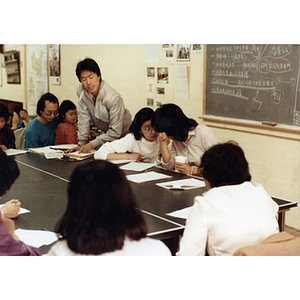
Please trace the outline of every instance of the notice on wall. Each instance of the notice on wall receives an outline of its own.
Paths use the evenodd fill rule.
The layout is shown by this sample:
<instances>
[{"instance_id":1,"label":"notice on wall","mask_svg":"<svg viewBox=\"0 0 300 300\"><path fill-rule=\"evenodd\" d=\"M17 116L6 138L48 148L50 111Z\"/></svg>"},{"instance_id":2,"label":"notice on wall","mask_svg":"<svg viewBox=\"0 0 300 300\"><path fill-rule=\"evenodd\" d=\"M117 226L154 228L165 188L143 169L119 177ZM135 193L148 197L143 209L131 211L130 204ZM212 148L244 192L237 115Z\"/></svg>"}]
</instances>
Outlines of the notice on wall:
<instances>
[{"instance_id":1,"label":"notice on wall","mask_svg":"<svg viewBox=\"0 0 300 300\"><path fill-rule=\"evenodd\" d=\"M187 66L185 65L180 65L176 64L175 66L174 64L174 97L175 99L179 99L188 100L189 96L188 82L187 71Z\"/></svg>"},{"instance_id":2,"label":"notice on wall","mask_svg":"<svg viewBox=\"0 0 300 300\"><path fill-rule=\"evenodd\" d=\"M27 57L26 59L27 65L27 86L28 104L32 105L36 105L39 99L44 93L48 92L47 64L47 44L43 45L27 45L27 49L26 53Z\"/></svg>"},{"instance_id":3,"label":"notice on wall","mask_svg":"<svg viewBox=\"0 0 300 300\"><path fill-rule=\"evenodd\" d=\"M146 63L148 63L155 64L159 62L159 45L154 45L148 44L146 50Z\"/></svg>"}]
</instances>

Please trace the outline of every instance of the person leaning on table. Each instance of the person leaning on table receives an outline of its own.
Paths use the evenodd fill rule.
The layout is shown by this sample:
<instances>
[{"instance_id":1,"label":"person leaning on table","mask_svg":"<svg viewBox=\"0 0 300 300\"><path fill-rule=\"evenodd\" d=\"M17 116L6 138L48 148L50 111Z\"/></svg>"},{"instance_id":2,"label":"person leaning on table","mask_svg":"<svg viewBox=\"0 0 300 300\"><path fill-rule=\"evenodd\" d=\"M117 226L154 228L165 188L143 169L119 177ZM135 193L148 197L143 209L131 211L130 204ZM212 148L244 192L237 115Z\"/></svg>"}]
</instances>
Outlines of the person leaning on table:
<instances>
[{"instance_id":1,"label":"person leaning on table","mask_svg":"<svg viewBox=\"0 0 300 300\"><path fill-rule=\"evenodd\" d=\"M279 232L277 219L276 218L278 206L267 193L260 184L255 184L250 182L251 178L248 165L243 151L237 144L229 143L219 144L214 146L205 152L201 160L200 170L208 190L203 196L199 196L195 198L195 202L189 215L186 222L186 226L180 244L180 248L176 255L205 255L206 251L210 255L232 255L238 249L247 246L262 242L266 238L271 235Z\"/></svg>"},{"instance_id":2,"label":"person leaning on table","mask_svg":"<svg viewBox=\"0 0 300 300\"><path fill-rule=\"evenodd\" d=\"M94 148L99 147L106 142L110 142L124 136L128 133L131 122L131 114L125 107L124 102L120 94L107 84L103 79L98 65L93 59L87 58L78 63L76 69L76 74L80 83L77 88L78 102L78 134L79 146L69 150L69 152L77 150L83 153L88 153ZM88 140L90 127L90 119L97 129L104 132L91 141Z\"/></svg>"}]
</instances>

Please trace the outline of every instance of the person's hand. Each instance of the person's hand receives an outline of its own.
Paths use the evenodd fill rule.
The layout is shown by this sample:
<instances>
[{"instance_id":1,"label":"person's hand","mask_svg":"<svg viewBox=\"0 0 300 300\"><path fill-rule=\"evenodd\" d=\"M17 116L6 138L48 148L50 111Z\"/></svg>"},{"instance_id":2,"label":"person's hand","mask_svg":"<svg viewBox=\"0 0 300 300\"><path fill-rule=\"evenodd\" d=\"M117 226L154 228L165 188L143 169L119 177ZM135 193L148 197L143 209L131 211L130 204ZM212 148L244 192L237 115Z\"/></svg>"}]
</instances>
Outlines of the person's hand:
<instances>
[{"instance_id":1,"label":"person's hand","mask_svg":"<svg viewBox=\"0 0 300 300\"><path fill-rule=\"evenodd\" d=\"M169 139L165 132L161 132L161 134L160 132L158 136L158 140L161 144L165 144L168 145L169 143Z\"/></svg>"},{"instance_id":2,"label":"person's hand","mask_svg":"<svg viewBox=\"0 0 300 300\"><path fill-rule=\"evenodd\" d=\"M189 164L185 163L175 162L175 169L179 171L181 173L186 174L184 175L189 175L191 171L191 166Z\"/></svg>"},{"instance_id":3,"label":"person's hand","mask_svg":"<svg viewBox=\"0 0 300 300\"><path fill-rule=\"evenodd\" d=\"M8 148L4 145L2 145L4 144L0 145L0 148L3 150L8 150Z\"/></svg>"},{"instance_id":4,"label":"person's hand","mask_svg":"<svg viewBox=\"0 0 300 300\"><path fill-rule=\"evenodd\" d=\"M18 216L18 214L20 211L21 204L20 201L13 199L9 201L8 201L3 205L1 209L4 214L5 218L14 218Z\"/></svg>"},{"instance_id":5,"label":"person's hand","mask_svg":"<svg viewBox=\"0 0 300 300\"><path fill-rule=\"evenodd\" d=\"M81 146L77 146L73 148L66 150L65 153L69 153L77 151L80 153L89 153L93 148L92 144L91 143L87 143L86 145Z\"/></svg>"},{"instance_id":6,"label":"person's hand","mask_svg":"<svg viewBox=\"0 0 300 300\"><path fill-rule=\"evenodd\" d=\"M78 151L80 153L90 153L93 148L92 144L91 143L87 143L86 145L81 146L80 150L79 148Z\"/></svg>"},{"instance_id":7,"label":"person's hand","mask_svg":"<svg viewBox=\"0 0 300 300\"><path fill-rule=\"evenodd\" d=\"M8 231L13 237L16 241L20 239L19 238L15 233L14 230L15 232L15 226L13 220L9 219L4 217L4 219L2 216L1 220L2 224L6 227Z\"/></svg>"},{"instance_id":8,"label":"person's hand","mask_svg":"<svg viewBox=\"0 0 300 300\"><path fill-rule=\"evenodd\" d=\"M134 160L138 162L138 161L143 162L145 158L139 153L131 153L130 155L130 159Z\"/></svg>"}]
</instances>

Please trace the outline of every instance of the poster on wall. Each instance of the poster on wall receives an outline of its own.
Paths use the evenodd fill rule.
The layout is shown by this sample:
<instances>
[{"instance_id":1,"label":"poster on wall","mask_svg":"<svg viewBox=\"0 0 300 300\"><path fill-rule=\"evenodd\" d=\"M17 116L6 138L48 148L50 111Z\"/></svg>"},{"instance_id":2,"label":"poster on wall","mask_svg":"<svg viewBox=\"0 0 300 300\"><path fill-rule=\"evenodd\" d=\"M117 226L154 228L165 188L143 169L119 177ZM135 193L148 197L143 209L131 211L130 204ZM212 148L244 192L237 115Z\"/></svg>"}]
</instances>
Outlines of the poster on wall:
<instances>
[{"instance_id":1,"label":"poster on wall","mask_svg":"<svg viewBox=\"0 0 300 300\"><path fill-rule=\"evenodd\" d=\"M58 44L50 44L49 49L50 49L49 53L50 71L50 84L55 85L59 85L60 83L60 45Z\"/></svg>"},{"instance_id":2,"label":"poster on wall","mask_svg":"<svg viewBox=\"0 0 300 300\"><path fill-rule=\"evenodd\" d=\"M36 105L38 100L44 93L48 92L48 88L47 65L47 44L43 45L27 45L26 51L27 71L27 86L28 104L32 105Z\"/></svg>"}]
</instances>

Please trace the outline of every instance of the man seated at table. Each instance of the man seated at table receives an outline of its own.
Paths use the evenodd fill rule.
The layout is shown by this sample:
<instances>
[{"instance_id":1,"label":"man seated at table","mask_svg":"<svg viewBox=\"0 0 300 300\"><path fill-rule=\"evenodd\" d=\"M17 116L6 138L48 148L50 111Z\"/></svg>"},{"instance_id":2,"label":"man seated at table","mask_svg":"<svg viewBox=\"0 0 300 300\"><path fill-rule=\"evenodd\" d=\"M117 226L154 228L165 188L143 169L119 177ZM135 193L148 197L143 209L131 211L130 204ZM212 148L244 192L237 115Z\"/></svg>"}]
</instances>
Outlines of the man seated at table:
<instances>
[{"instance_id":1,"label":"man seated at table","mask_svg":"<svg viewBox=\"0 0 300 300\"><path fill-rule=\"evenodd\" d=\"M26 149L30 148L43 147L51 145L54 145L56 128L57 124L57 117L59 106L59 102L56 96L50 93L45 93L47 94L42 95L37 104L37 112L38 116L28 124L25 133L25 147Z\"/></svg>"}]
</instances>

